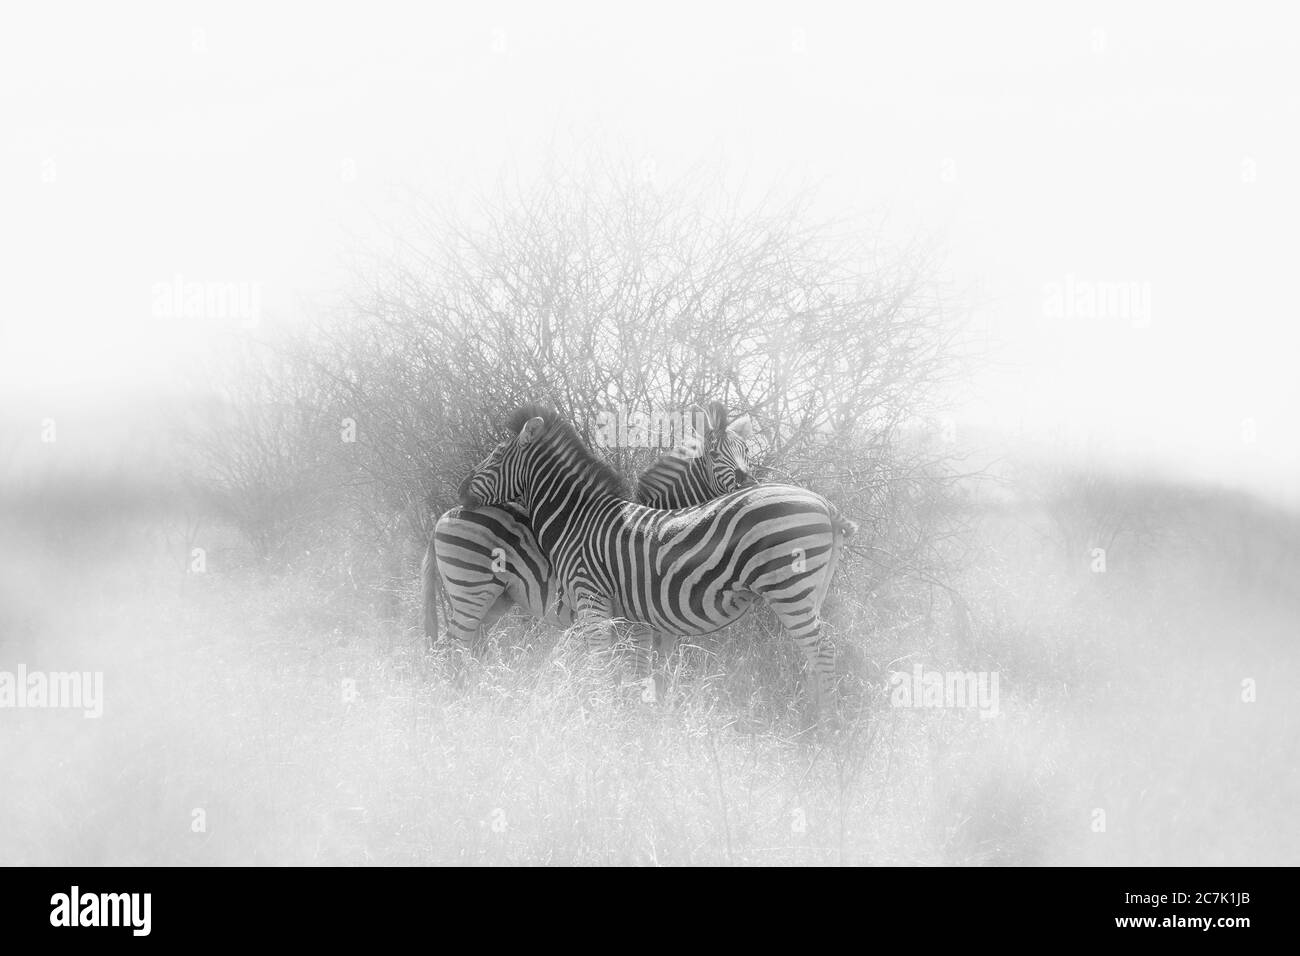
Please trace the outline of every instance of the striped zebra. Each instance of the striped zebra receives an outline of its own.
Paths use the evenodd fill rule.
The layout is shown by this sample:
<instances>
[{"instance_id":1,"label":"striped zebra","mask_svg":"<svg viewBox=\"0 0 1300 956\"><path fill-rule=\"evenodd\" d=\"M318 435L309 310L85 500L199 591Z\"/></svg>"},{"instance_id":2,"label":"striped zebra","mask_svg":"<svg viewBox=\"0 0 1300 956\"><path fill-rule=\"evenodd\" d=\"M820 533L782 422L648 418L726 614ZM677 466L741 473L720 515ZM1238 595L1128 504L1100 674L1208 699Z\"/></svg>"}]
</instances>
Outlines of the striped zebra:
<instances>
[{"instance_id":1,"label":"striped zebra","mask_svg":"<svg viewBox=\"0 0 1300 956\"><path fill-rule=\"evenodd\" d=\"M612 617L640 625L635 634L637 676L644 674L649 658L649 631L688 635L706 634L735 622L761 600L768 604L805 657L810 675L810 697L815 709L826 695L834 665L834 648L822 639L820 613L843 543L857 529L818 494L791 485L755 485L693 507L663 511L625 500L619 475L588 450L572 427L548 409L528 405L511 416L508 437L463 481L460 500L469 508L519 501L528 511L540 549L549 556L557 584L568 594L591 647L603 655L609 651Z\"/></svg>"},{"instance_id":2,"label":"striped zebra","mask_svg":"<svg viewBox=\"0 0 1300 956\"><path fill-rule=\"evenodd\" d=\"M747 441L752 433L752 423L747 415L729 422L725 403L714 401L703 409L692 409L695 434L703 438L684 440L664 455L637 479L635 498L636 502L655 508L681 508L700 504L735 490L756 483L748 471Z\"/></svg>"},{"instance_id":3,"label":"striped zebra","mask_svg":"<svg viewBox=\"0 0 1300 956\"><path fill-rule=\"evenodd\" d=\"M513 503L504 503L500 506L471 509L455 507L442 514L436 523L422 561L424 632L431 643L438 639L438 606L446 595L449 635L462 642L471 642L484 626L489 628L515 604L532 617L563 629L574 625L573 608L556 592L549 562L532 533L525 509Z\"/></svg>"},{"instance_id":4,"label":"striped zebra","mask_svg":"<svg viewBox=\"0 0 1300 956\"><path fill-rule=\"evenodd\" d=\"M568 628L574 624L573 606L555 586L549 561L532 534L526 509L508 501L497 506L468 509L457 507L447 511L437 520L422 562L424 632L431 643L438 638L438 606L446 593L449 635L465 643L517 605L532 617L555 627ZM755 482L749 473L746 440L753 430L747 415L730 422L725 404L713 401L705 408L691 408L692 433L652 464L637 480L636 500L659 507L695 505Z\"/></svg>"}]
</instances>

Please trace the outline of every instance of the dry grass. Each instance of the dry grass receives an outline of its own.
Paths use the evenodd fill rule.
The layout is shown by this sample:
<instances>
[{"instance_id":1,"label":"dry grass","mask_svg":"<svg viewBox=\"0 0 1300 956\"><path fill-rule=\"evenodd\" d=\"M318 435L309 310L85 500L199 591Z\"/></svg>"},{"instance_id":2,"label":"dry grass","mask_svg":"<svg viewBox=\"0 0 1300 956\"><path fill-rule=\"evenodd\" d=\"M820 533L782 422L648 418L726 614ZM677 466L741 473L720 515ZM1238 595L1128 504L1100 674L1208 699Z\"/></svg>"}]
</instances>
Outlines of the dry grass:
<instances>
[{"instance_id":1,"label":"dry grass","mask_svg":"<svg viewBox=\"0 0 1300 956\"><path fill-rule=\"evenodd\" d=\"M944 603L901 591L871 598L846 584L836 603L845 674L839 719L819 734L801 732L793 651L762 617L673 657L667 699L652 708L596 674L576 643L521 621L506 621L476 654L426 652L416 628L378 616L364 591L328 586L309 574L260 574L214 547L206 575L185 575L177 538L160 525L89 527L58 546L11 523L0 550L0 668L104 670L106 711L98 722L67 711L0 711L0 862L8 864L380 863L385 864L1095 864L1300 863L1300 837L1291 815L1298 798L1296 597L1273 583L1234 579L1215 533L1189 543L1118 557L1104 579L1068 575L988 527L989 557L962 582L972 616L963 626ZM961 709L912 710L889 706L885 675L920 660L927 668L999 672L1001 716L991 720ZM1258 680L1258 702L1240 702L1240 682ZM1294 561L1297 537L1282 536L1283 558ZM206 813L206 832L191 829L194 809ZM1092 831L1096 809L1106 812L1106 832Z\"/></svg>"}]
</instances>

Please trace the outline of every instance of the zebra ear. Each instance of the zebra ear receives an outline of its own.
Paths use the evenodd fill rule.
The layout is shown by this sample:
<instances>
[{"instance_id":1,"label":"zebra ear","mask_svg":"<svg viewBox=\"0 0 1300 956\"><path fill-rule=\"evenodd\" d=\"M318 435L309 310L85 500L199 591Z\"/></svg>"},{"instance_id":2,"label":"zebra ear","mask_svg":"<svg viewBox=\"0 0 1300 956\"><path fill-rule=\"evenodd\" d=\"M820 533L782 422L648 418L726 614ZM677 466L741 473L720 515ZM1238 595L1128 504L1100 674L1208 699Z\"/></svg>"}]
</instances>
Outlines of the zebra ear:
<instances>
[{"instance_id":1,"label":"zebra ear","mask_svg":"<svg viewBox=\"0 0 1300 956\"><path fill-rule=\"evenodd\" d=\"M719 401L714 401L709 403L706 413L709 440L719 438L727 427L727 420L728 412L725 404Z\"/></svg>"},{"instance_id":2,"label":"zebra ear","mask_svg":"<svg viewBox=\"0 0 1300 956\"><path fill-rule=\"evenodd\" d=\"M521 429L517 438L518 444L522 447L526 447L537 439L545 431L545 422L543 418L539 416L535 416L527 421Z\"/></svg>"},{"instance_id":3,"label":"zebra ear","mask_svg":"<svg viewBox=\"0 0 1300 956\"><path fill-rule=\"evenodd\" d=\"M730 431L742 438L747 439L751 437L753 433L753 422L751 417L747 414L741 416L727 426Z\"/></svg>"}]
</instances>

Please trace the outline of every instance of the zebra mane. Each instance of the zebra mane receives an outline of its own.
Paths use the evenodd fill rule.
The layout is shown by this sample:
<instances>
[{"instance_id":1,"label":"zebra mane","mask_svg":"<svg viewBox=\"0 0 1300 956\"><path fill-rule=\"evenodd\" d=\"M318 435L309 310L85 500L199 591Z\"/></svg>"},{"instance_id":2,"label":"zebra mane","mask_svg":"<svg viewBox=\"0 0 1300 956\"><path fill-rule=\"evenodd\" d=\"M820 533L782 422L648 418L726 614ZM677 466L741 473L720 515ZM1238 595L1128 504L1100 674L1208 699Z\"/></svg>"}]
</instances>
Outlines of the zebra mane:
<instances>
[{"instance_id":1,"label":"zebra mane","mask_svg":"<svg viewBox=\"0 0 1300 956\"><path fill-rule=\"evenodd\" d=\"M596 488L630 501L632 496L627 482L618 471L590 450L570 423L550 407L529 403L515 410L507 421L507 427L512 435L517 436L526 422L535 417L542 417L546 426L545 438L553 445L571 450L574 460L589 470Z\"/></svg>"},{"instance_id":2,"label":"zebra mane","mask_svg":"<svg viewBox=\"0 0 1300 956\"><path fill-rule=\"evenodd\" d=\"M662 476L668 476L676 474L681 462L685 461L689 467L692 462L704 460L701 456L689 454L685 441L679 441L676 445L660 454L643 470L639 473L636 479L636 488L639 489L642 484Z\"/></svg>"}]
</instances>

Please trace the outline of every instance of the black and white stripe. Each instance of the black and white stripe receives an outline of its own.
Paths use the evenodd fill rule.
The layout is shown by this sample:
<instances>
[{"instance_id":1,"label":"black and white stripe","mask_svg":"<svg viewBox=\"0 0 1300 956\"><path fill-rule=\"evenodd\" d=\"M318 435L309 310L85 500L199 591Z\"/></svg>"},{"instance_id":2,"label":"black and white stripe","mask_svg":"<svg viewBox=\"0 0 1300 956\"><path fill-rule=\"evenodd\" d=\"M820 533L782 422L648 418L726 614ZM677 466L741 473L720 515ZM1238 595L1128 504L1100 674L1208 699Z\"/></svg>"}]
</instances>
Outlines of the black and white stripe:
<instances>
[{"instance_id":1,"label":"black and white stripe","mask_svg":"<svg viewBox=\"0 0 1300 956\"><path fill-rule=\"evenodd\" d=\"M639 503L658 508L681 508L699 504L755 483L749 472L746 442L751 433L751 424L747 415L728 423L727 407L721 402L713 402L705 409L692 408L695 435L666 453L640 476L637 482L635 500Z\"/></svg>"},{"instance_id":2,"label":"black and white stripe","mask_svg":"<svg viewBox=\"0 0 1300 956\"><path fill-rule=\"evenodd\" d=\"M513 606L550 625L567 628L575 622L573 608L553 583L549 561L536 541L525 509L508 502L500 506L468 510L455 507L440 516L431 535L422 563L424 630L431 642L438 637L438 607L444 594L449 636L468 642ZM693 409L698 431L659 458L638 478L637 500L679 502L675 506L700 503L749 483L745 438L749 433L748 418L728 424L725 406L715 402L706 409Z\"/></svg>"},{"instance_id":3,"label":"black and white stripe","mask_svg":"<svg viewBox=\"0 0 1300 956\"><path fill-rule=\"evenodd\" d=\"M445 596L448 631L450 636L465 643L474 639L483 627L489 627L512 606L518 606L532 617L558 627L569 627L575 622L572 607L555 591L549 562L529 527L527 514L518 505L508 504L471 510L455 507L442 514L434 526L422 563L424 626L426 636L432 641L438 638L439 591Z\"/></svg>"},{"instance_id":4,"label":"black and white stripe","mask_svg":"<svg viewBox=\"0 0 1300 956\"><path fill-rule=\"evenodd\" d=\"M690 508L663 510L629 502L620 493L621 479L583 445L573 428L550 411L529 406L517 412L510 422L511 435L462 484L462 502L471 507L517 502L527 508L538 544L549 558L557 583L570 597L595 649L609 648L611 618L622 618L648 629L682 635L704 634L735 622L761 600L766 602L807 658L816 700L826 688L833 669L833 649L822 639L820 612L845 538L855 530L822 496L791 485L755 485ZM648 657L648 633L638 636L638 671Z\"/></svg>"}]
</instances>

